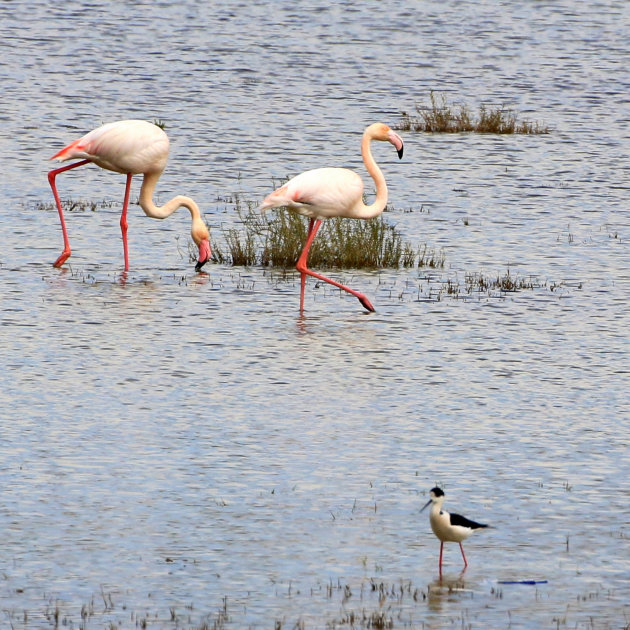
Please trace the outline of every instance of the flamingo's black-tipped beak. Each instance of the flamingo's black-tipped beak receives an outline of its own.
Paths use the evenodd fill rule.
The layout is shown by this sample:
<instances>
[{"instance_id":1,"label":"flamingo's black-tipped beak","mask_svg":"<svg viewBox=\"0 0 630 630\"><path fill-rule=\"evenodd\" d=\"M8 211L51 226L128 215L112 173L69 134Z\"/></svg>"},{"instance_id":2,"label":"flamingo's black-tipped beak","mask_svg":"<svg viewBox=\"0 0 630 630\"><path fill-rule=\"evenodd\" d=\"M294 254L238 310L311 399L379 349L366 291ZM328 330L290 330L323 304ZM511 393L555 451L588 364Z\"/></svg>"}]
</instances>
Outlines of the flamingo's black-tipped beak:
<instances>
[{"instance_id":1,"label":"flamingo's black-tipped beak","mask_svg":"<svg viewBox=\"0 0 630 630\"><path fill-rule=\"evenodd\" d=\"M402 138L395 132L389 129L388 135L388 139L391 144L396 148L399 159L402 159L403 155L404 148L404 144Z\"/></svg>"},{"instance_id":2,"label":"flamingo's black-tipped beak","mask_svg":"<svg viewBox=\"0 0 630 630\"><path fill-rule=\"evenodd\" d=\"M199 244L199 257L195 267L195 271L199 272L206 263L210 260L211 256L211 251L208 239L203 239Z\"/></svg>"},{"instance_id":3,"label":"flamingo's black-tipped beak","mask_svg":"<svg viewBox=\"0 0 630 630\"><path fill-rule=\"evenodd\" d=\"M375 312L375 309L371 303L365 295L359 294L357 296L360 302L365 309L370 312Z\"/></svg>"}]
</instances>

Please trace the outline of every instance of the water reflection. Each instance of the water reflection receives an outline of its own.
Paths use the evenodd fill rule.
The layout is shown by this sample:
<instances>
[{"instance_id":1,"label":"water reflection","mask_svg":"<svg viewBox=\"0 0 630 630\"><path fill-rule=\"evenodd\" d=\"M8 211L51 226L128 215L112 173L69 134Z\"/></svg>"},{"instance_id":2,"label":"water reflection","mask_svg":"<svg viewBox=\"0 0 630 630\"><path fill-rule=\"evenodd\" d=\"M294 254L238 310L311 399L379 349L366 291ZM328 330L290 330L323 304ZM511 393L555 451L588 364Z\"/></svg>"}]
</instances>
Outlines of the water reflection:
<instances>
[{"instance_id":1,"label":"water reflection","mask_svg":"<svg viewBox=\"0 0 630 630\"><path fill-rule=\"evenodd\" d=\"M630 229L624 180L629 148L622 121L629 86L626 2L538 3L386 2L371 4L162 3L58 3L17 1L0 4L0 67L5 76L0 144L3 154L0 272L0 441L2 610L14 628L30 628L59 606L61 624L81 626L83 605L94 625L127 627L131 615L164 630L217 622L217 627L323 627L339 621L358 597L363 580L417 583L404 597L390 597L392 612L367 597L352 610L389 614L397 627L502 627L540 628L557 618L568 627L614 624L630 615L627 564L621 552L627 523L628 423ZM306 316L299 316L299 276L211 265L198 275L185 268L188 217L173 215L168 225L147 220L132 202L128 245L138 266L120 276L117 208L72 214L74 255L68 268L51 269L60 244L58 214L37 205L51 200L46 174L52 147L105 121L135 117L164 119L173 145L160 188L165 197L182 186L200 205L217 238L239 221L230 197L257 203L275 180L326 164L363 170L355 145L364 125L377 119L394 124L401 110L413 111L432 88L470 105L504 105L553 127L549 137L405 135L407 161L383 156L392 207L384 216L415 244L445 250L446 268L339 273L341 279L365 288L378 312L365 317L353 298L310 284ZM434 540L426 521L417 519L418 492L438 481L468 500L463 513L492 513L497 529L465 576L448 572L437 582ZM538 279L537 288L498 295L479 292L448 294L449 279L463 285L467 273L496 276L510 272ZM110 199L112 177L95 169L93 178L73 180L74 196L88 200ZM494 586L515 575L549 579L543 597L532 588ZM340 580L339 596L327 595L325 585ZM343 601L346 583L355 595Z\"/></svg>"},{"instance_id":2,"label":"water reflection","mask_svg":"<svg viewBox=\"0 0 630 630\"><path fill-rule=\"evenodd\" d=\"M438 578L427 585L427 603L430 611L434 613L441 613L445 610L452 610L452 603L459 603L464 599L468 599L472 598L475 588L471 588L464 579L465 569L458 574L448 574L444 573Z\"/></svg>"}]
</instances>

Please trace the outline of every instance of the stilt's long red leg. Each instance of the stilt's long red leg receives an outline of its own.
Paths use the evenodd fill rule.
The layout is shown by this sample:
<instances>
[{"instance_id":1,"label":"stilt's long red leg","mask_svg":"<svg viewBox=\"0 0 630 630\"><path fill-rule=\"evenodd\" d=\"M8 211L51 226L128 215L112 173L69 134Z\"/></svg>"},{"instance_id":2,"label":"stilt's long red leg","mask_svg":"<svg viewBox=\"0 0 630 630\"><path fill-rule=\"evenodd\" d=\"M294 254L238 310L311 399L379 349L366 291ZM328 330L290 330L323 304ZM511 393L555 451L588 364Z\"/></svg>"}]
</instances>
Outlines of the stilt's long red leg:
<instances>
[{"instance_id":1,"label":"stilt's long red leg","mask_svg":"<svg viewBox=\"0 0 630 630\"><path fill-rule=\"evenodd\" d=\"M130 194L132 174L128 172L127 176L125 193L120 223L123 243L124 257L124 269L126 273L129 269L129 259L128 252L127 231L128 226L127 217L127 211Z\"/></svg>"},{"instance_id":2,"label":"stilt's long red leg","mask_svg":"<svg viewBox=\"0 0 630 630\"><path fill-rule=\"evenodd\" d=\"M52 170L48 174L48 178L56 203L60 219L64 242L64 250L53 265L56 267L60 267L67 259L71 255L71 251L64 218L62 207L55 183L55 179L58 174L66 171L86 164L90 162L90 160L83 160L60 168Z\"/></svg>"},{"instance_id":3,"label":"stilt's long red leg","mask_svg":"<svg viewBox=\"0 0 630 630\"><path fill-rule=\"evenodd\" d=\"M441 542L440 547L439 565L439 569L440 575L441 577L442 571L442 566L443 552L443 548L444 544L445 543Z\"/></svg>"},{"instance_id":4,"label":"stilt's long red leg","mask_svg":"<svg viewBox=\"0 0 630 630\"><path fill-rule=\"evenodd\" d=\"M375 312L374 308L368 299L364 294L358 292L327 277L310 270L307 266L308 253L322 222L320 219L310 219L309 228L307 239L304 247L296 266L301 275L301 287L300 312L303 312L304 308L305 275L309 275L333 285L355 296L368 311Z\"/></svg>"},{"instance_id":5,"label":"stilt's long red leg","mask_svg":"<svg viewBox=\"0 0 630 630\"><path fill-rule=\"evenodd\" d=\"M459 544L461 552L464 562L464 568L468 567L467 566L467 562L461 542Z\"/></svg>"}]
</instances>

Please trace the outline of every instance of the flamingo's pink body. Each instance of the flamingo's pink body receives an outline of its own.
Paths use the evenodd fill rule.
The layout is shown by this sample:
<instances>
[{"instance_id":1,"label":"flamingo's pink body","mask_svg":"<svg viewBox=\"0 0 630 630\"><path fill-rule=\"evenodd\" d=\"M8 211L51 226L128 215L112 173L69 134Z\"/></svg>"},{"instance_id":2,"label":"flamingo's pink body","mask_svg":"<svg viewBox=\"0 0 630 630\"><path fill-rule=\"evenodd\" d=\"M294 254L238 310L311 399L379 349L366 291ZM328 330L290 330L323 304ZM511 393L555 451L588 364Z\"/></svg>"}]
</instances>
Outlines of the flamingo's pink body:
<instances>
[{"instance_id":1,"label":"flamingo's pink body","mask_svg":"<svg viewBox=\"0 0 630 630\"><path fill-rule=\"evenodd\" d=\"M267 196L259 208L263 211L270 208L286 207L310 219L307 240L296 267L301 275L301 287L300 312L304 307L304 296L306 275L310 275L340 288L357 297L365 308L369 311L375 310L366 296L307 268L308 253L322 220L332 217L343 217L361 219L367 219L375 217L382 213L386 206L388 194L385 178L371 154L370 145L371 140L387 141L394 145L401 159L403 152L403 140L385 124L375 123L366 128L363 135L361 150L364 163L376 186L376 200L370 205L364 205L363 200L363 182L355 172L342 168L319 168L301 173Z\"/></svg>"},{"instance_id":2,"label":"flamingo's pink body","mask_svg":"<svg viewBox=\"0 0 630 630\"><path fill-rule=\"evenodd\" d=\"M192 217L192 237L199 248L199 257L196 267L198 271L210 258L209 233L196 203L188 197L177 196L159 208L153 202L153 192L168 159L169 141L164 131L156 125L142 120L125 120L106 124L92 131L65 147L51 158L61 161L77 159L81 161L50 171L48 175L59 213L64 240L64 250L53 266L59 267L67 260L71 252L61 204L55 182L57 174L91 162L102 168L127 175L127 181L120 224L122 233L126 272L129 267L127 237L127 211L132 175L144 174L140 195L140 204L147 216L163 220L180 207L187 207Z\"/></svg>"}]
</instances>

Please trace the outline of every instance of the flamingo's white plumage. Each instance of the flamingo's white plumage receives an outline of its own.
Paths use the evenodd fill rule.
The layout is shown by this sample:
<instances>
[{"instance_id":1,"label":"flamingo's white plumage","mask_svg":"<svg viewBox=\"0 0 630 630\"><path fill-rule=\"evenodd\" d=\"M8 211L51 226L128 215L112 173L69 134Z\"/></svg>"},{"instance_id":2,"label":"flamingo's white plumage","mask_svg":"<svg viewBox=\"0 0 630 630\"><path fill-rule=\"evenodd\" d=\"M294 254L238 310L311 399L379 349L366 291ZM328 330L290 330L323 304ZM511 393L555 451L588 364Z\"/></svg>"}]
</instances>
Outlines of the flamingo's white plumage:
<instances>
[{"instance_id":1,"label":"flamingo's white plumage","mask_svg":"<svg viewBox=\"0 0 630 630\"><path fill-rule=\"evenodd\" d=\"M155 124L140 120L123 120L102 125L66 146L50 159L61 161L76 159L81 161L50 171L48 177L59 212L64 241L64 250L53 265L59 267L64 263L71 253L63 212L55 181L57 174L91 162L102 168L126 175L127 181L120 223L124 248L125 272L129 267L127 236L127 211L132 175L144 174L140 194L140 204L146 215L153 218L164 219L180 207L186 207L190 212L192 219L191 235L199 250L199 257L196 267L198 271L210 258L209 233L196 203L187 196L177 196L158 208L153 201L154 189L166 165L169 149L169 141L165 131Z\"/></svg>"},{"instance_id":2,"label":"flamingo's white plumage","mask_svg":"<svg viewBox=\"0 0 630 630\"><path fill-rule=\"evenodd\" d=\"M361 145L361 151L364 163L376 186L376 198L372 204L366 205L363 201L363 183L359 175L349 169L341 168L318 168L301 173L267 196L259 207L261 211L286 206L291 210L309 218L309 226L307 239L297 264L297 268L301 275L301 287L300 312L304 307L304 297L306 274L338 287L357 297L365 308L369 311L375 310L366 296L307 268L308 253L323 219L334 217L343 217L359 219L367 219L375 217L382 213L386 206L388 197L386 181L371 152L370 143L374 140L390 142L396 149L400 158L403 154L403 142L400 136L383 123L376 123L367 127L364 132Z\"/></svg>"}]
</instances>

